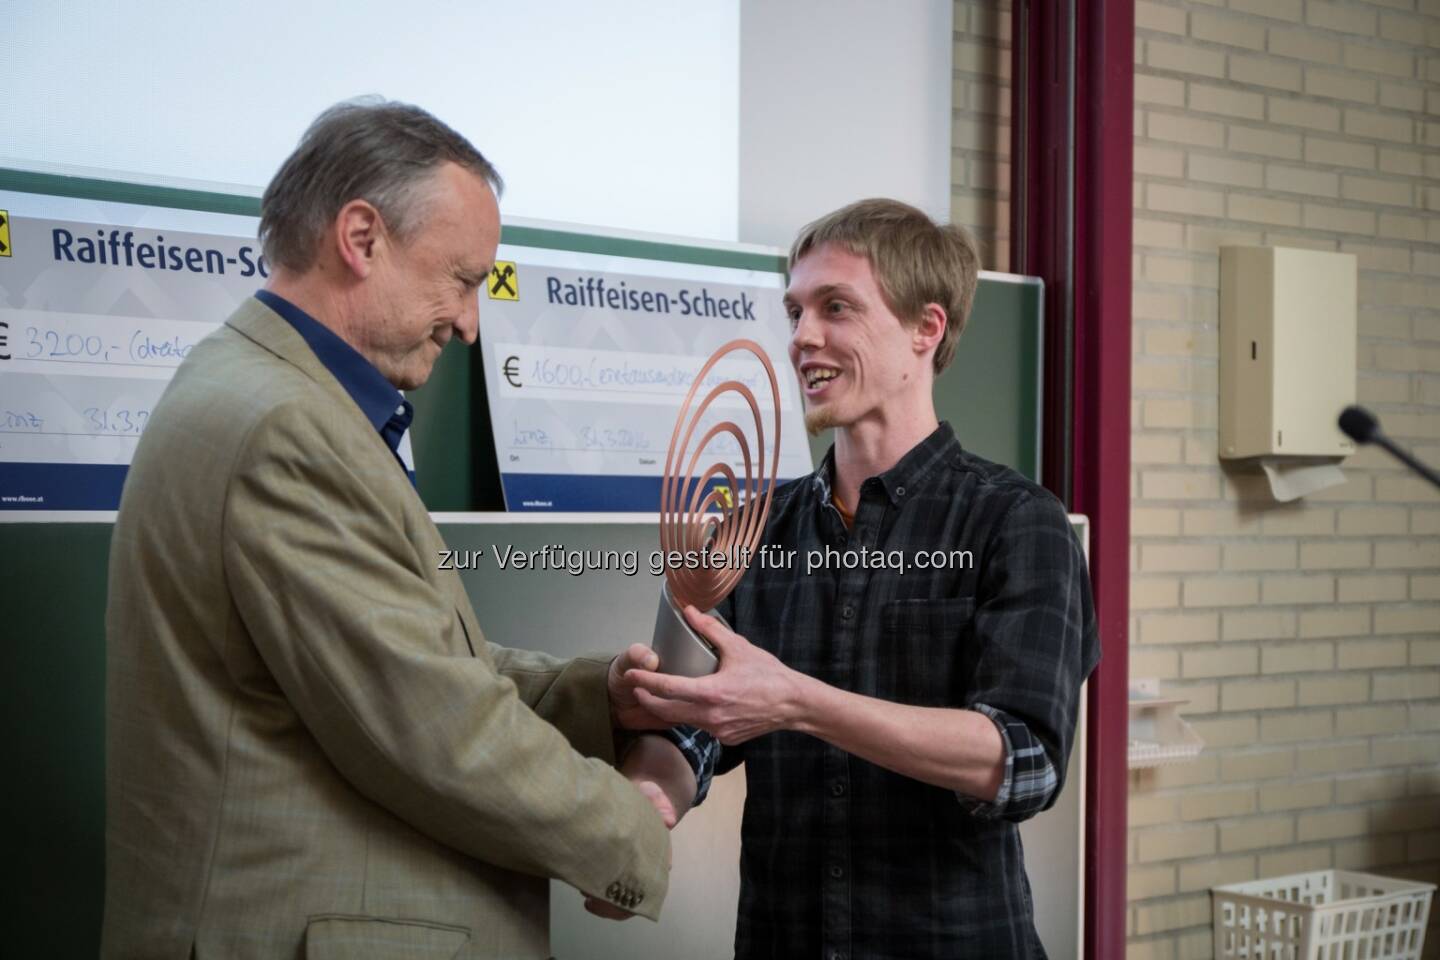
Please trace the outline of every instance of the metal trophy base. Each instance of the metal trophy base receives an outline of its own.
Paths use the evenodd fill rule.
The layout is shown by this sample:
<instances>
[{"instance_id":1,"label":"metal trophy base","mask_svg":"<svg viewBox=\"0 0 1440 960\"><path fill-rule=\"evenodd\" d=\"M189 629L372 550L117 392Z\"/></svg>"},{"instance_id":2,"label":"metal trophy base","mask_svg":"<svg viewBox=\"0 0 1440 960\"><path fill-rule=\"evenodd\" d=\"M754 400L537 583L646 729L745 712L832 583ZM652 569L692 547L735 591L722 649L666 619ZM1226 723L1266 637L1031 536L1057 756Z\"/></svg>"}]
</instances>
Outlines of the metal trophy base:
<instances>
[{"instance_id":1,"label":"metal trophy base","mask_svg":"<svg viewBox=\"0 0 1440 960\"><path fill-rule=\"evenodd\" d=\"M691 677L701 677L717 671L719 662L712 646L690 627L681 610L676 605L665 582L662 587L652 641L652 647L660 657L659 671L667 674ZM713 609L706 613L725 622Z\"/></svg>"}]
</instances>

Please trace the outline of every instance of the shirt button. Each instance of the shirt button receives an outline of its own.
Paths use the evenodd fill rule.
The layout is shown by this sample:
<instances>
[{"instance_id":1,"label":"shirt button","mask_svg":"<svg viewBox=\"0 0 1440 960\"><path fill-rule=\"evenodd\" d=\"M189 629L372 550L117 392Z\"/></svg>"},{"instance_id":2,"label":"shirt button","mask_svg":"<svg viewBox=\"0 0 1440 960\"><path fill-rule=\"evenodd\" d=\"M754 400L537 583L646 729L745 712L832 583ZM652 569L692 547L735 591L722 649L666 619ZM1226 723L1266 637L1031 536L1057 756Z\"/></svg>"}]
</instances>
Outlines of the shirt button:
<instances>
[{"instance_id":1,"label":"shirt button","mask_svg":"<svg viewBox=\"0 0 1440 960\"><path fill-rule=\"evenodd\" d=\"M844 795L846 791L845 782L837 780L831 784L831 792L833 796L840 797Z\"/></svg>"},{"instance_id":2,"label":"shirt button","mask_svg":"<svg viewBox=\"0 0 1440 960\"><path fill-rule=\"evenodd\" d=\"M841 879L844 875L843 867L836 865L830 867L829 872L830 876L834 879Z\"/></svg>"},{"instance_id":3,"label":"shirt button","mask_svg":"<svg viewBox=\"0 0 1440 960\"><path fill-rule=\"evenodd\" d=\"M846 620L852 619L854 614L854 609L852 605L846 604L842 610L842 618Z\"/></svg>"}]
</instances>

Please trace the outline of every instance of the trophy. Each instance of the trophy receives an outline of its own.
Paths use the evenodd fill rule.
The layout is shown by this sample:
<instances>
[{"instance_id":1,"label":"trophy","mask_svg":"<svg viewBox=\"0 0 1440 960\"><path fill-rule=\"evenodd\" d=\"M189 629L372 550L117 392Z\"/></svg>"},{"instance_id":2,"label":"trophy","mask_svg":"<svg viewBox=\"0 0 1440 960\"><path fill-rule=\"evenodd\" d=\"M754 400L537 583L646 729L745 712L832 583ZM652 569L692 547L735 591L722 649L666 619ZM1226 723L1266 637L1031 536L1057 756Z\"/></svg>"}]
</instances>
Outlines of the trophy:
<instances>
[{"instance_id":1,"label":"trophy","mask_svg":"<svg viewBox=\"0 0 1440 960\"><path fill-rule=\"evenodd\" d=\"M773 364L757 342L740 338L721 345L700 370L683 401L671 437L661 489L659 533L665 580L662 586L652 644L660 659L660 672L697 678L717 670L719 660L712 646L690 627L682 612L687 603L718 618L714 608L740 581L764 530L777 477L780 448L780 395ZM768 482L763 418L755 394L745 384L731 378L714 386L692 412L691 405L708 374L723 357L736 352L749 352L759 361L768 377L774 415ZM754 459L746 433L733 421L717 422L704 432L687 461L691 441L707 410L716 400L730 393L738 394L750 407L756 440ZM696 474L707 444L723 434L734 438L744 465L743 489L729 463L719 458ZM729 486L706 489L719 476Z\"/></svg>"}]
</instances>

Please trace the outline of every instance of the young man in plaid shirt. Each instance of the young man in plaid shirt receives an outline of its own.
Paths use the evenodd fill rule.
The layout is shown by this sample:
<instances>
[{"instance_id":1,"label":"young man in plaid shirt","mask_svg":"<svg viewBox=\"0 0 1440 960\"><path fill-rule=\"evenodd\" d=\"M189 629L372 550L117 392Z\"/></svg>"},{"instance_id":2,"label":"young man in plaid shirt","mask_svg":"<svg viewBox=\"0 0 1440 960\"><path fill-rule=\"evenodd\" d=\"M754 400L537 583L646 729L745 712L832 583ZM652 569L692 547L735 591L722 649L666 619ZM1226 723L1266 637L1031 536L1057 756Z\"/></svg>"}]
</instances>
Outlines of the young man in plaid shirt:
<instances>
[{"instance_id":1,"label":"young man in plaid shirt","mask_svg":"<svg viewBox=\"0 0 1440 960\"><path fill-rule=\"evenodd\" d=\"M627 675L642 703L665 721L695 725L672 734L687 754L711 759L718 774L744 763L747 778L736 958L822 957L826 960L1041 957L1017 824L1055 802L1073 741L1081 685L1100 657L1084 556L1058 500L1022 475L967 452L933 410L933 380L952 359L973 299L979 267L974 243L960 227L937 225L921 212L896 201L867 199L807 225L792 247L786 304L793 330L788 354L805 398L807 428L835 428L835 443L817 471L776 490L763 543L771 549L718 609L733 629L688 607L685 614L721 655L719 672L697 680L636 670Z\"/></svg>"}]
</instances>

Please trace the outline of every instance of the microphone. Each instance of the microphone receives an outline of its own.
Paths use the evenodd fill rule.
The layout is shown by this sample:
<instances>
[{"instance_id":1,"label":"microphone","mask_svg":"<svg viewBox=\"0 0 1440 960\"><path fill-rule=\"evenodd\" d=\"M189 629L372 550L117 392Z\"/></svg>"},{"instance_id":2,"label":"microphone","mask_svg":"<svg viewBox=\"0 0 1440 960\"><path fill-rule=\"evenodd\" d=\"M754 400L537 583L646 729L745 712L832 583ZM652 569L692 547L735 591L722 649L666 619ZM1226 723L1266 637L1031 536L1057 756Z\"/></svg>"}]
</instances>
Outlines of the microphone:
<instances>
[{"instance_id":1,"label":"microphone","mask_svg":"<svg viewBox=\"0 0 1440 960\"><path fill-rule=\"evenodd\" d=\"M1375 443L1440 489L1440 475L1398 446L1381 431L1377 418L1369 411L1357 405L1345 407L1338 420L1338 426L1344 433L1358 444Z\"/></svg>"},{"instance_id":2,"label":"microphone","mask_svg":"<svg viewBox=\"0 0 1440 960\"><path fill-rule=\"evenodd\" d=\"M1338 423L1339 427L1346 435L1359 444L1365 444L1371 442L1372 438L1378 431L1378 422L1372 413L1361 407L1352 405L1345 408L1340 415Z\"/></svg>"}]
</instances>

